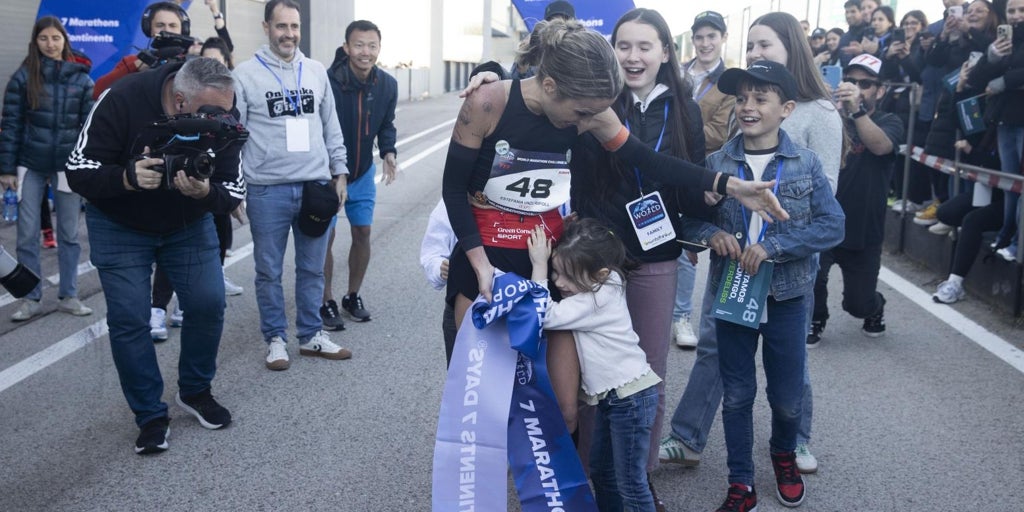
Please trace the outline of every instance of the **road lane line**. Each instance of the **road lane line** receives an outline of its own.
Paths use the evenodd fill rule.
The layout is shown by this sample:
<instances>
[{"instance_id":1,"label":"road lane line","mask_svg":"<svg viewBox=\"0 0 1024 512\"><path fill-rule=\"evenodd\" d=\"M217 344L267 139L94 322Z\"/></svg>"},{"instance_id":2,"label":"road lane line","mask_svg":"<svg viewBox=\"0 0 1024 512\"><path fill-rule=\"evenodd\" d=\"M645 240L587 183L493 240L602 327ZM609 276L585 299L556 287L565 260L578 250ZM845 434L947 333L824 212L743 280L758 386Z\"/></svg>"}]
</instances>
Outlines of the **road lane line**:
<instances>
[{"instance_id":1,"label":"road lane line","mask_svg":"<svg viewBox=\"0 0 1024 512\"><path fill-rule=\"evenodd\" d=\"M453 118L440 124L417 133L397 142L396 143L396 148L416 140L445 127L454 124L456 118Z\"/></svg>"},{"instance_id":2,"label":"road lane line","mask_svg":"<svg viewBox=\"0 0 1024 512\"><path fill-rule=\"evenodd\" d=\"M1011 366L1020 372L1024 374L1024 352L959 312L948 305L935 303L927 292L893 272L886 267L882 266L878 278L920 307Z\"/></svg>"}]
</instances>

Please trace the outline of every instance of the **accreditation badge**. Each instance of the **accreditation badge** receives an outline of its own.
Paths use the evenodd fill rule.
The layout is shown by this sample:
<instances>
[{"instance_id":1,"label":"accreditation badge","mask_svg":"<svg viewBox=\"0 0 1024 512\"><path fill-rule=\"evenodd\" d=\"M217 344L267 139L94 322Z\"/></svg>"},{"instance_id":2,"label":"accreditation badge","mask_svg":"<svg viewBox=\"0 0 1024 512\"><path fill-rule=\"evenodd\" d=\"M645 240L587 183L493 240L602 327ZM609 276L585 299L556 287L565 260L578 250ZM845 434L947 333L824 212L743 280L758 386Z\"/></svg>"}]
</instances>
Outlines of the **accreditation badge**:
<instances>
[{"instance_id":1,"label":"accreditation badge","mask_svg":"<svg viewBox=\"0 0 1024 512\"><path fill-rule=\"evenodd\" d=\"M288 152L310 152L310 135L309 122L308 118L302 117L292 117L286 119L286 144Z\"/></svg>"},{"instance_id":2,"label":"accreditation badge","mask_svg":"<svg viewBox=\"0 0 1024 512\"><path fill-rule=\"evenodd\" d=\"M656 191L626 204L626 209L643 251L647 251L666 242L675 240L676 236L673 226L665 208L660 192Z\"/></svg>"},{"instance_id":3,"label":"accreditation badge","mask_svg":"<svg viewBox=\"0 0 1024 512\"><path fill-rule=\"evenodd\" d=\"M759 324L767 321L766 302L770 287L774 263L770 261L762 261L756 275L751 276L741 269L738 260L730 259L724 268L711 310L712 317L734 323L748 328L757 329Z\"/></svg>"}]
</instances>

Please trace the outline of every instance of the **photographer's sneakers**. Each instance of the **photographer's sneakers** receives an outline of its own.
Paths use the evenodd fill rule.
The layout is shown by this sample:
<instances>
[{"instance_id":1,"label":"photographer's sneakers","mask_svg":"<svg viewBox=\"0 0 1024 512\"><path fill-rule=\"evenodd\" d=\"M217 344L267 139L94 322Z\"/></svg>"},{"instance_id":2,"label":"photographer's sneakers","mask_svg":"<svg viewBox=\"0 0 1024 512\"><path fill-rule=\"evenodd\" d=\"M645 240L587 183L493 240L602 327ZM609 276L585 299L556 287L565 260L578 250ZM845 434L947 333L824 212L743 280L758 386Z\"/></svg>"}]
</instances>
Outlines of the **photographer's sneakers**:
<instances>
[{"instance_id":1,"label":"photographer's sneakers","mask_svg":"<svg viewBox=\"0 0 1024 512\"><path fill-rule=\"evenodd\" d=\"M167 450L168 446L169 428L169 417L163 416L151 420L140 427L140 433L135 443L134 449L136 454L145 455L159 453Z\"/></svg>"},{"instance_id":2,"label":"photographer's sneakers","mask_svg":"<svg viewBox=\"0 0 1024 512\"><path fill-rule=\"evenodd\" d=\"M371 316L369 311L365 309L362 298L356 293L352 293L342 298L342 307L356 322L365 322L371 320Z\"/></svg>"}]
</instances>

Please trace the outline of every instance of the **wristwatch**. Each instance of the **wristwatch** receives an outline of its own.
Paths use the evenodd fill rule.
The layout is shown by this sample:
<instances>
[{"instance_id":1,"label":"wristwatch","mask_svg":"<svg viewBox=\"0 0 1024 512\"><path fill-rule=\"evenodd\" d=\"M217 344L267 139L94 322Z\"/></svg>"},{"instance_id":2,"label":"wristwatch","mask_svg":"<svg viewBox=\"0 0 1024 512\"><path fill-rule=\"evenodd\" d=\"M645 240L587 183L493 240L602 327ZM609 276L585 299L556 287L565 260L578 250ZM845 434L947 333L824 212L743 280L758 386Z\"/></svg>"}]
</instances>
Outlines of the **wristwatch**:
<instances>
[{"instance_id":1,"label":"wristwatch","mask_svg":"<svg viewBox=\"0 0 1024 512\"><path fill-rule=\"evenodd\" d=\"M867 111L861 103L858 110L848 115L848 119L855 120L866 115L867 115Z\"/></svg>"},{"instance_id":2,"label":"wristwatch","mask_svg":"<svg viewBox=\"0 0 1024 512\"><path fill-rule=\"evenodd\" d=\"M223 19L223 17L224 17L222 13L219 12L212 17L215 19Z\"/></svg>"}]
</instances>

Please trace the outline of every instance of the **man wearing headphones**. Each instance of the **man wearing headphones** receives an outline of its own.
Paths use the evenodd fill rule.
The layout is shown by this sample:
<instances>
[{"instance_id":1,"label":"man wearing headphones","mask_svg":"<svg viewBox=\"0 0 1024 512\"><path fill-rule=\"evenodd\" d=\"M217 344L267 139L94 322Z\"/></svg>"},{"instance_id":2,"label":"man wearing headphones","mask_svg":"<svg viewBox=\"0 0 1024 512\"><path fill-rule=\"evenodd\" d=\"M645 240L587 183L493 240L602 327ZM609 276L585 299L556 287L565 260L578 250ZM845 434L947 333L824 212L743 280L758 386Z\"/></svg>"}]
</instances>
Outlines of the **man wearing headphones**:
<instances>
[{"instance_id":1,"label":"man wearing headphones","mask_svg":"<svg viewBox=\"0 0 1024 512\"><path fill-rule=\"evenodd\" d=\"M167 1L160 1L147 6L143 13L141 21L143 34L151 39L162 32L187 36L190 32L190 20L184 9L175 2ZM137 53L123 57L119 63L108 73L96 81L93 94L95 100L116 81L132 73L146 70L150 67L138 58Z\"/></svg>"}]
</instances>

